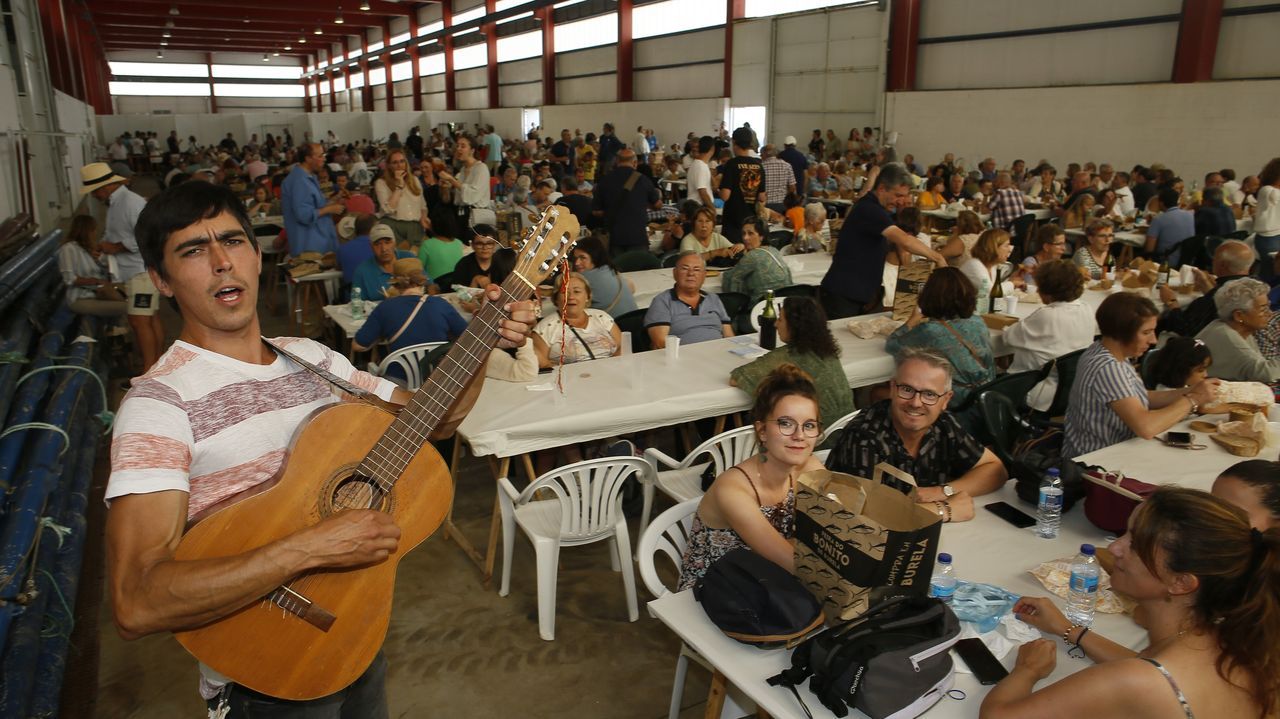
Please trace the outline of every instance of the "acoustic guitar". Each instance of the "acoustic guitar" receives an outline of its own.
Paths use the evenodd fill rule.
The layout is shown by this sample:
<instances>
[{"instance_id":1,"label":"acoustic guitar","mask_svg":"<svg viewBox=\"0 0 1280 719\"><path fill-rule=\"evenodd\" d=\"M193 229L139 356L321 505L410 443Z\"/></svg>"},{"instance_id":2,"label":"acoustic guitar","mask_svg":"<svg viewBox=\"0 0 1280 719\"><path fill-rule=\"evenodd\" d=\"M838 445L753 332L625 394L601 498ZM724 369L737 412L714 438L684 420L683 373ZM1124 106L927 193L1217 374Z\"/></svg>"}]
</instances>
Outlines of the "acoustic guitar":
<instances>
[{"instance_id":1,"label":"acoustic guitar","mask_svg":"<svg viewBox=\"0 0 1280 719\"><path fill-rule=\"evenodd\" d=\"M502 283L503 302L485 304L429 377L398 415L366 402L335 403L314 412L292 438L285 463L269 489L217 511L193 525L185 534L174 556L179 561L238 555L287 536L346 509L371 508L390 513L402 531L398 550L380 563L348 569L314 571L293 578L262 599L204 626L174 633L178 640L195 658L232 681L262 694L289 700L305 700L329 695L351 684L369 666L384 641L390 615L396 569L401 558L440 527L452 505L453 485L447 466L427 440L483 365L497 342L503 304L533 298L537 286L573 248L580 224L565 207L551 206L527 233L510 276Z\"/></svg>"}]
</instances>

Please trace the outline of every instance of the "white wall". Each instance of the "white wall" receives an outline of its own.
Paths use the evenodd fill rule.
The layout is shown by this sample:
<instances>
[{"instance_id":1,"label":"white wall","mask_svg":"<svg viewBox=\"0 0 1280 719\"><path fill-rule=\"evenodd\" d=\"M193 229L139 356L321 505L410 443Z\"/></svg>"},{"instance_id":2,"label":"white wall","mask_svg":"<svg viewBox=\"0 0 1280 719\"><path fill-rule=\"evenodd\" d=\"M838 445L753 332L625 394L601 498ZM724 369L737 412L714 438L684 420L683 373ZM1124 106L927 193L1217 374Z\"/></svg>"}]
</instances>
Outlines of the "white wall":
<instances>
[{"instance_id":1,"label":"white wall","mask_svg":"<svg viewBox=\"0 0 1280 719\"><path fill-rule=\"evenodd\" d=\"M1222 19L1214 71L1214 79L1236 79L1280 76L1280 55L1274 52L1276 38L1280 36L1280 13L1227 17ZM1229 0L1223 4L1227 8L1249 5L1265 4L1260 0Z\"/></svg>"},{"instance_id":2,"label":"white wall","mask_svg":"<svg viewBox=\"0 0 1280 719\"><path fill-rule=\"evenodd\" d=\"M567 105L593 103L613 102L617 97L617 83L616 74L597 75L589 77L570 77L593 73L616 73L617 50L615 46L605 46L556 55L557 87L557 102Z\"/></svg>"},{"instance_id":3,"label":"white wall","mask_svg":"<svg viewBox=\"0 0 1280 719\"><path fill-rule=\"evenodd\" d=\"M912 153L921 164L937 163L947 151L967 159L970 167L989 155L1003 168L1019 157L1031 165L1044 157L1063 172L1068 162L1108 162L1125 172L1135 164L1162 163L1174 169L1189 184L1211 170L1232 167L1240 177L1257 173L1269 159L1279 154L1276 143L1267 141L1264 129L1276 126L1271 119L1280 116L1280 80L1177 84L1172 83L1089 87L900 92L887 94L885 129L899 132L898 154Z\"/></svg>"},{"instance_id":4,"label":"white wall","mask_svg":"<svg viewBox=\"0 0 1280 719\"><path fill-rule=\"evenodd\" d=\"M584 132L600 132L604 122L613 122L618 138L628 144L635 133L634 128L641 125L654 129L661 144L683 143L688 132L708 133L724 118L727 105L725 98L707 98L701 99L615 103L542 106L542 124L547 136L558 137L561 129L580 129Z\"/></svg>"},{"instance_id":5,"label":"white wall","mask_svg":"<svg viewBox=\"0 0 1280 719\"><path fill-rule=\"evenodd\" d=\"M882 97L887 12L878 12L874 6L808 12L737 22L734 31L734 70L732 100L733 107L768 106L767 140L779 144L785 135L808 136L813 128L834 129L842 139L851 127L876 126Z\"/></svg>"}]
</instances>

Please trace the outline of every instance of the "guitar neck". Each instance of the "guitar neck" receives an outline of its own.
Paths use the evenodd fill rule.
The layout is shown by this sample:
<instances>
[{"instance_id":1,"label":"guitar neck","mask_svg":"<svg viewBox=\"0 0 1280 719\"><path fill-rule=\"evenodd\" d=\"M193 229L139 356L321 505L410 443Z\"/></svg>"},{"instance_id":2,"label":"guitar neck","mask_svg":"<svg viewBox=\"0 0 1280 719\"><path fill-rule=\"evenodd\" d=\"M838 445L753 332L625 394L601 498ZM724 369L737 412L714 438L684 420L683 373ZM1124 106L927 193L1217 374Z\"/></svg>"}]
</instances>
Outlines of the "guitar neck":
<instances>
[{"instance_id":1,"label":"guitar neck","mask_svg":"<svg viewBox=\"0 0 1280 719\"><path fill-rule=\"evenodd\" d=\"M501 286L502 298L496 302L486 302L476 313L466 329L398 415L381 438L360 463L360 473L377 481L383 491L389 492L414 456L442 422L461 394L483 367L490 353L496 346L500 338L498 327L505 315L500 308L508 303L524 300L532 296L535 288L514 271Z\"/></svg>"}]
</instances>

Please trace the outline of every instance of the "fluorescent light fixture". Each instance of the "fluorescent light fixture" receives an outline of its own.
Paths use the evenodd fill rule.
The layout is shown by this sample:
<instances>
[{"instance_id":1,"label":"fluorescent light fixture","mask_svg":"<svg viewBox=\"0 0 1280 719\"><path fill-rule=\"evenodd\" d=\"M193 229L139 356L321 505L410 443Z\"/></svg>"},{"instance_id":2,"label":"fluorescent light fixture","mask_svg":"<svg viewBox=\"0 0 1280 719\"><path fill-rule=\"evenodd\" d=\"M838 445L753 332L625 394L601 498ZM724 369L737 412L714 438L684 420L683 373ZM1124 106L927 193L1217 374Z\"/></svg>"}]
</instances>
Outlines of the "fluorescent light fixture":
<instances>
[{"instance_id":1,"label":"fluorescent light fixture","mask_svg":"<svg viewBox=\"0 0 1280 719\"><path fill-rule=\"evenodd\" d=\"M315 29L313 34L317 35L321 35L322 34L322 30L318 25Z\"/></svg>"},{"instance_id":2,"label":"fluorescent light fixture","mask_svg":"<svg viewBox=\"0 0 1280 719\"><path fill-rule=\"evenodd\" d=\"M275 57L279 57L281 53L278 51L276 51L271 54ZM265 61L265 56L264 59Z\"/></svg>"},{"instance_id":3,"label":"fluorescent light fixture","mask_svg":"<svg viewBox=\"0 0 1280 719\"><path fill-rule=\"evenodd\" d=\"M286 44L283 49L286 51L291 51L292 49L292 45L290 44Z\"/></svg>"}]
</instances>

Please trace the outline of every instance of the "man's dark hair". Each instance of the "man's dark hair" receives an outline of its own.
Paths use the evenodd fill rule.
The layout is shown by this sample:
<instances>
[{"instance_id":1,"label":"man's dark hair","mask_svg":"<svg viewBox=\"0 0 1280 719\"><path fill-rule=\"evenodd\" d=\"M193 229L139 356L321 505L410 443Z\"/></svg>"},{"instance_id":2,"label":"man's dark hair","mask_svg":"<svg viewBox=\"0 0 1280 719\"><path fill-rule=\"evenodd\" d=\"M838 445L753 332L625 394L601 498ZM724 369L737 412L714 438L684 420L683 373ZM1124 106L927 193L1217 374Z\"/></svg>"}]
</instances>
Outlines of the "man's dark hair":
<instances>
[{"instance_id":1,"label":"man's dark hair","mask_svg":"<svg viewBox=\"0 0 1280 719\"><path fill-rule=\"evenodd\" d=\"M1156 171L1148 167L1142 167L1139 171L1140 176L1147 182L1154 182L1157 178L1158 175Z\"/></svg>"},{"instance_id":2,"label":"man's dark hair","mask_svg":"<svg viewBox=\"0 0 1280 719\"><path fill-rule=\"evenodd\" d=\"M697 141L697 150L699 154L705 154L711 151L715 145L715 138L709 135L703 135Z\"/></svg>"},{"instance_id":3,"label":"man's dark hair","mask_svg":"<svg viewBox=\"0 0 1280 719\"><path fill-rule=\"evenodd\" d=\"M1157 196L1161 204L1166 210L1170 209L1177 208L1179 204L1180 194L1177 190L1170 186L1167 186L1160 189Z\"/></svg>"},{"instance_id":4,"label":"man's dark hair","mask_svg":"<svg viewBox=\"0 0 1280 719\"><path fill-rule=\"evenodd\" d=\"M231 214L241 226L251 245L257 250L258 244L243 204L229 188L194 179L168 189L152 198L140 214L134 230L140 252L147 268L156 270L161 278L168 279L163 263L164 247L170 235L205 219L211 219L225 212Z\"/></svg>"},{"instance_id":5,"label":"man's dark hair","mask_svg":"<svg viewBox=\"0 0 1280 719\"><path fill-rule=\"evenodd\" d=\"M354 224L355 233L357 237L367 237L371 231L372 227L378 222L378 217L370 213L361 213L356 216Z\"/></svg>"},{"instance_id":6,"label":"man's dark hair","mask_svg":"<svg viewBox=\"0 0 1280 719\"><path fill-rule=\"evenodd\" d=\"M740 127L733 132L732 139L734 146L743 149L750 149L752 142L752 133L750 129L745 127Z\"/></svg>"},{"instance_id":7,"label":"man's dark hair","mask_svg":"<svg viewBox=\"0 0 1280 719\"><path fill-rule=\"evenodd\" d=\"M1217 172L1225 179L1223 180L1229 182L1236 180L1236 174L1234 170L1229 168L1225 168Z\"/></svg>"},{"instance_id":8,"label":"man's dark hair","mask_svg":"<svg viewBox=\"0 0 1280 719\"><path fill-rule=\"evenodd\" d=\"M567 192L577 191L578 187L578 184L575 177L566 175L560 181L564 191Z\"/></svg>"},{"instance_id":9,"label":"man's dark hair","mask_svg":"<svg viewBox=\"0 0 1280 719\"><path fill-rule=\"evenodd\" d=\"M881 168L881 172L878 175L873 189L887 188L888 189L895 189L901 186L909 186L911 183L910 175L905 166L899 163L888 163Z\"/></svg>"}]
</instances>

